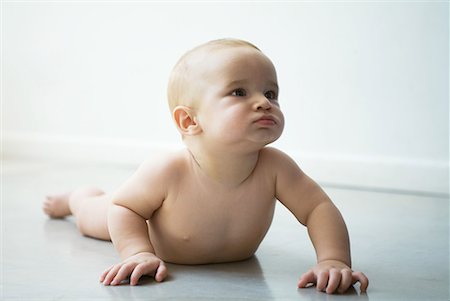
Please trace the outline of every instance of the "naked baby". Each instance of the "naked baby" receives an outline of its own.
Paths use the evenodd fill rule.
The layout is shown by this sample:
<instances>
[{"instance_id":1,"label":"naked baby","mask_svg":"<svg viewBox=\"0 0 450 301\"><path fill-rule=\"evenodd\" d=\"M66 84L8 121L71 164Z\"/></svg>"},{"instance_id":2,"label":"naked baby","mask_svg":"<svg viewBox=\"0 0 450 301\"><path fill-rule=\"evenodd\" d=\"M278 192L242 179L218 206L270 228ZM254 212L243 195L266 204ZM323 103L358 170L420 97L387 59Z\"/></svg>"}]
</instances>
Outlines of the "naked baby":
<instances>
[{"instance_id":1,"label":"naked baby","mask_svg":"<svg viewBox=\"0 0 450 301\"><path fill-rule=\"evenodd\" d=\"M239 261L253 256L269 228L277 200L287 207L307 229L317 254L317 264L301 276L297 286L301 288L314 284L318 290L328 293L343 293L358 281L362 292L366 291L369 281L363 273L352 271L348 233L344 222L338 210L320 187L304 173L290 157L277 149L266 146L280 137L284 126L284 119L278 98L279 91L276 72L272 62L255 46L245 41L233 39L222 39L203 44L186 53L174 67L168 84L168 100L173 119L187 149L151 157L120 187L112 193L106 193L95 187L81 188L65 194L48 196L44 203L44 211L51 217L75 216L79 231L84 235L105 240L111 240L123 261L105 270L99 280L105 285L116 285L129 278L131 285L136 285L143 274L153 276L159 283L169 274L165 262L180 264L200 264Z\"/></svg>"}]
</instances>

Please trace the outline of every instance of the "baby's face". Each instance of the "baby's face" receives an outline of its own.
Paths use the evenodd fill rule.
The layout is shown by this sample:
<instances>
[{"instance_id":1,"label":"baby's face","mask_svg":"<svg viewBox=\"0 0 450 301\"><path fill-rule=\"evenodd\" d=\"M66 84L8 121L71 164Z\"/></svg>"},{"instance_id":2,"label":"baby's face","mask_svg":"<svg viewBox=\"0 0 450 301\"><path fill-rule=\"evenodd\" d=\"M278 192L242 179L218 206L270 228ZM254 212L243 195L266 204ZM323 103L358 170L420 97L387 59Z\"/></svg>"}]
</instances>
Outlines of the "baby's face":
<instances>
[{"instance_id":1,"label":"baby's face","mask_svg":"<svg viewBox=\"0 0 450 301\"><path fill-rule=\"evenodd\" d=\"M278 88L276 72L274 67L270 60L258 50L247 47L235 47L215 50L212 55L208 56L198 64L199 69L198 76L194 77L196 88L196 94L199 98L199 104L197 110L197 118L205 138L213 144L246 147L260 148L278 139L284 129L284 117L280 109L278 98Z\"/></svg>"}]
</instances>

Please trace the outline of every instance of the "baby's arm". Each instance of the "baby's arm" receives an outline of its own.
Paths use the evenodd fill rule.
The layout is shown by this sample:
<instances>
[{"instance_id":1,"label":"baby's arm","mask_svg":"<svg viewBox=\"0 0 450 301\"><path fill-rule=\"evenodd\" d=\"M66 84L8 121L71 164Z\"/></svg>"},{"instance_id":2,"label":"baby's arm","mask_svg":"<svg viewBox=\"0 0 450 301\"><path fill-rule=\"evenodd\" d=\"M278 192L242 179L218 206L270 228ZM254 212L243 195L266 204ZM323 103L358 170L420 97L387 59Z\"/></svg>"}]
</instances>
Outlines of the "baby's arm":
<instances>
[{"instance_id":1,"label":"baby's arm","mask_svg":"<svg viewBox=\"0 0 450 301\"><path fill-rule=\"evenodd\" d=\"M361 285L361 291L366 291L368 284L368 279L363 273L351 271L351 262L349 238L345 223L340 213L325 193L314 181L304 174L293 160L283 153L275 149L271 149L273 160L277 172L276 177L276 196L296 217L300 222L308 228L308 232L316 251L317 259L317 264L300 278L298 287L305 287L310 283L316 284L317 289L329 293L339 292L343 293L353 284L359 281Z\"/></svg>"},{"instance_id":2,"label":"baby's arm","mask_svg":"<svg viewBox=\"0 0 450 301\"><path fill-rule=\"evenodd\" d=\"M163 203L167 190L168 181L170 177L168 165L164 160L157 160L142 164L132 177L127 181L123 185L113 196L112 203L108 215L108 226L112 241L119 254L123 261L110 267L101 275L100 280L106 285L118 285L130 275L130 285L137 285L139 278L143 275L149 275L154 276L156 281L162 281L167 275L167 269L163 261L156 256L149 237L147 221L152 215Z\"/></svg>"}]
</instances>

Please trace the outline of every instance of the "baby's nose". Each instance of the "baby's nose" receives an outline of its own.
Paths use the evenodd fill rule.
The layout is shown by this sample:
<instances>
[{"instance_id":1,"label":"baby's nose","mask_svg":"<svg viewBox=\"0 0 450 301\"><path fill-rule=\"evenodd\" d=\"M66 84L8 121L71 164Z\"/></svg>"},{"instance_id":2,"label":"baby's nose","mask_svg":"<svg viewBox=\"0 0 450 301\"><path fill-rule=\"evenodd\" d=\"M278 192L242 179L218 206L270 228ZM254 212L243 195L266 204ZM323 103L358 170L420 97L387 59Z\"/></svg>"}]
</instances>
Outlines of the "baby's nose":
<instances>
[{"instance_id":1,"label":"baby's nose","mask_svg":"<svg viewBox=\"0 0 450 301\"><path fill-rule=\"evenodd\" d=\"M259 97L255 105L256 109L259 110L270 110L272 107L272 105L270 101L264 96L263 97Z\"/></svg>"}]
</instances>

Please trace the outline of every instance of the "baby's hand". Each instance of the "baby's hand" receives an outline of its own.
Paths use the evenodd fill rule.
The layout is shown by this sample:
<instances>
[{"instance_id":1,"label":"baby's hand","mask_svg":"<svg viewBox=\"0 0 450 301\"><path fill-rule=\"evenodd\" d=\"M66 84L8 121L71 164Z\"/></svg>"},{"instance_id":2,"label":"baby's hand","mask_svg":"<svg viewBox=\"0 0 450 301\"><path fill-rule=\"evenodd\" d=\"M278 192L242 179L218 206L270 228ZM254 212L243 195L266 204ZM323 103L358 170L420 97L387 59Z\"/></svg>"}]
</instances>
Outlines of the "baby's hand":
<instances>
[{"instance_id":1,"label":"baby's hand","mask_svg":"<svg viewBox=\"0 0 450 301\"><path fill-rule=\"evenodd\" d=\"M118 285L129 276L131 275L130 280L130 285L136 285L138 282L141 276L146 275L154 276L155 280L159 282L163 281L168 273L167 269L163 261L153 254L148 252L142 252L128 258L121 263L114 265L103 272L99 280L105 285Z\"/></svg>"},{"instance_id":2,"label":"baby's hand","mask_svg":"<svg viewBox=\"0 0 450 301\"><path fill-rule=\"evenodd\" d=\"M332 260L328 260L317 264L317 265L307 272L302 275L297 286L300 288L305 288L309 283L316 284L317 291L325 291L328 295L336 292L341 293L345 292L354 284L359 281L360 283L360 288L361 292L366 292L369 282L367 277L361 272L354 272L345 264L339 261Z\"/></svg>"}]
</instances>

